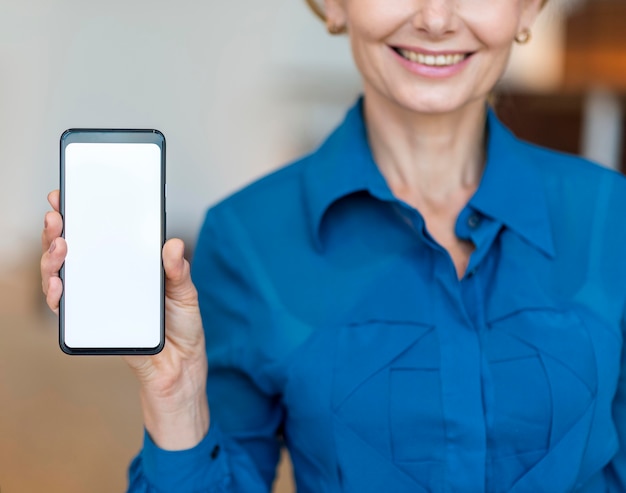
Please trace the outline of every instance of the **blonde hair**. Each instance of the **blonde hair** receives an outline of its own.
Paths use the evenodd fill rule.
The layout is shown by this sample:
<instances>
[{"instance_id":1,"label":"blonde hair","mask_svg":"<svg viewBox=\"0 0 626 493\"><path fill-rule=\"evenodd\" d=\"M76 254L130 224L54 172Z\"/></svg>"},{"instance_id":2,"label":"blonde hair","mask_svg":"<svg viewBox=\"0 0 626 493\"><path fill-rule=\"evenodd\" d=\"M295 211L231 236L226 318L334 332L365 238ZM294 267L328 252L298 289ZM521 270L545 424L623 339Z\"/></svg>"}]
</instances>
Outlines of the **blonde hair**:
<instances>
[{"instance_id":1,"label":"blonde hair","mask_svg":"<svg viewBox=\"0 0 626 493\"><path fill-rule=\"evenodd\" d=\"M320 18L321 20L325 22L326 18L325 13L322 6L315 0L305 0L307 4L316 16Z\"/></svg>"}]
</instances>

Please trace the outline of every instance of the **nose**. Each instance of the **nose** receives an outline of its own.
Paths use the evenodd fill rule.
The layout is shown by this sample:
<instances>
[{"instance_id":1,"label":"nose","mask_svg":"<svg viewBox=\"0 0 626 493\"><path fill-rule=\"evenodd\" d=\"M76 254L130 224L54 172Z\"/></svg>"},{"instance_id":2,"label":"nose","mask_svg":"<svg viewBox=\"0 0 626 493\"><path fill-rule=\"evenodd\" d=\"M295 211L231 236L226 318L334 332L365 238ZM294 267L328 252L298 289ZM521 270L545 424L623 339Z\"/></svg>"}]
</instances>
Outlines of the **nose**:
<instances>
[{"instance_id":1,"label":"nose","mask_svg":"<svg viewBox=\"0 0 626 493\"><path fill-rule=\"evenodd\" d=\"M455 30L455 13L456 5L458 0L417 0L416 5L417 6L413 20L413 26L419 31L431 37L441 37Z\"/></svg>"}]
</instances>

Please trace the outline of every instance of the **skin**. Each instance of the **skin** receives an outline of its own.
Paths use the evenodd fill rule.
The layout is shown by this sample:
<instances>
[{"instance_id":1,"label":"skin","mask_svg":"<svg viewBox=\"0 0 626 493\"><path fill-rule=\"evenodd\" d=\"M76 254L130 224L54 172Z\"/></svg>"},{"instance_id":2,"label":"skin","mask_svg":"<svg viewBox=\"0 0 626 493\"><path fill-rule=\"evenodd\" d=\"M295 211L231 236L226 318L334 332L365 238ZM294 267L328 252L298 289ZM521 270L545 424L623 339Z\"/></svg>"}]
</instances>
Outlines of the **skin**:
<instances>
[{"instance_id":1,"label":"skin","mask_svg":"<svg viewBox=\"0 0 626 493\"><path fill-rule=\"evenodd\" d=\"M477 189L485 162L484 148L487 99L506 67L515 36L523 30L531 27L542 6L541 0L397 0L392 2L380 0L326 0L325 8L328 25L346 27L355 61L362 76L365 96L364 110L370 144L375 160L394 194L418 210L424 218L428 231L449 253L458 277L463 277L474 245L458 239L453 230L459 213ZM471 54L461 70L449 76L415 74L403 66L393 48L401 47L428 54Z\"/></svg>"},{"instance_id":2,"label":"skin","mask_svg":"<svg viewBox=\"0 0 626 493\"><path fill-rule=\"evenodd\" d=\"M532 24L541 7L541 0L325 0L328 25L346 26L351 42L355 61L363 77L368 135L375 159L395 195L420 211L430 234L450 253L452 267L461 278L474 246L455 237L454 226L458 214L477 188L484 165L485 118L486 98L504 70L515 35ZM209 410L205 391L207 368L203 331L195 289L191 281L188 262L183 258L184 245L181 240L171 239L163 247L163 260L166 276L166 342L164 350L156 356L124 357L138 379L145 427L157 445L167 450L180 450L193 447L201 441L209 427ZM41 272L43 289L50 309L57 313L63 287L58 275L68 248L61 235L63 223L59 210L59 191L52 191L48 198L53 210L46 214L42 240ZM417 50L473 53L464 68L451 77L432 78L414 73L402 65L390 47L399 45Z\"/></svg>"}]
</instances>

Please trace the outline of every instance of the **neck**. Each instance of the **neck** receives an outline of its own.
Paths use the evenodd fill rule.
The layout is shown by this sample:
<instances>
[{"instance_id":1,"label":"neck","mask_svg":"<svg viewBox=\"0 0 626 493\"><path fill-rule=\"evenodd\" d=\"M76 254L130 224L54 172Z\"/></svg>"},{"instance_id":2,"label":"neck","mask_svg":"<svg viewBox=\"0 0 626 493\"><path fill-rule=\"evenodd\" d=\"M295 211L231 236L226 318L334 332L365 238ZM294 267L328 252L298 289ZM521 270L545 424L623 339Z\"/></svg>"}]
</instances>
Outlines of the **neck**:
<instances>
[{"instance_id":1,"label":"neck","mask_svg":"<svg viewBox=\"0 0 626 493\"><path fill-rule=\"evenodd\" d=\"M388 102L374 92L365 90L364 113L367 124L369 141L376 163L394 194L417 208L445 206L457 201L466 202L476 190L484 167L485 155L485 130L486 108L485 102L481 100L471 103L452 113L440 113L434 114L418 113Z\"/></svg>"}]
</instances>

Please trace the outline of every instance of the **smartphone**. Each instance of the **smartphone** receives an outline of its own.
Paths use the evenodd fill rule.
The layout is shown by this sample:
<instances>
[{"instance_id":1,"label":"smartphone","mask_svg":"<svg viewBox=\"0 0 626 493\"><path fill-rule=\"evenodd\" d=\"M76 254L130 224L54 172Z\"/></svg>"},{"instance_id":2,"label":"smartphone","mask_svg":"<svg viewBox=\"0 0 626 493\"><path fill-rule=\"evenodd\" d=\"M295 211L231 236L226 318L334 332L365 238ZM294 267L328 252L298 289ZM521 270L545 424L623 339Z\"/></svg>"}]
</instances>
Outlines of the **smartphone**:
<instances>
[{"instance_id":1,"label":"smartphone","mask_svg":"<svg viewBox=\"0 0 626 493\"><path fill-rule=\"evenodd\" d=\"M59 342L62 350L69 354L155 354L163 349L165 338L164 274L161 253L165 235L165 206L166 194L165 171L165 137L158 130L120 129L69 129L62 134L60 141L60 210L64 223L63 235L67 244L67 255L60 273L63 285L59 316Z\"/></svg>"}]
</instances>

